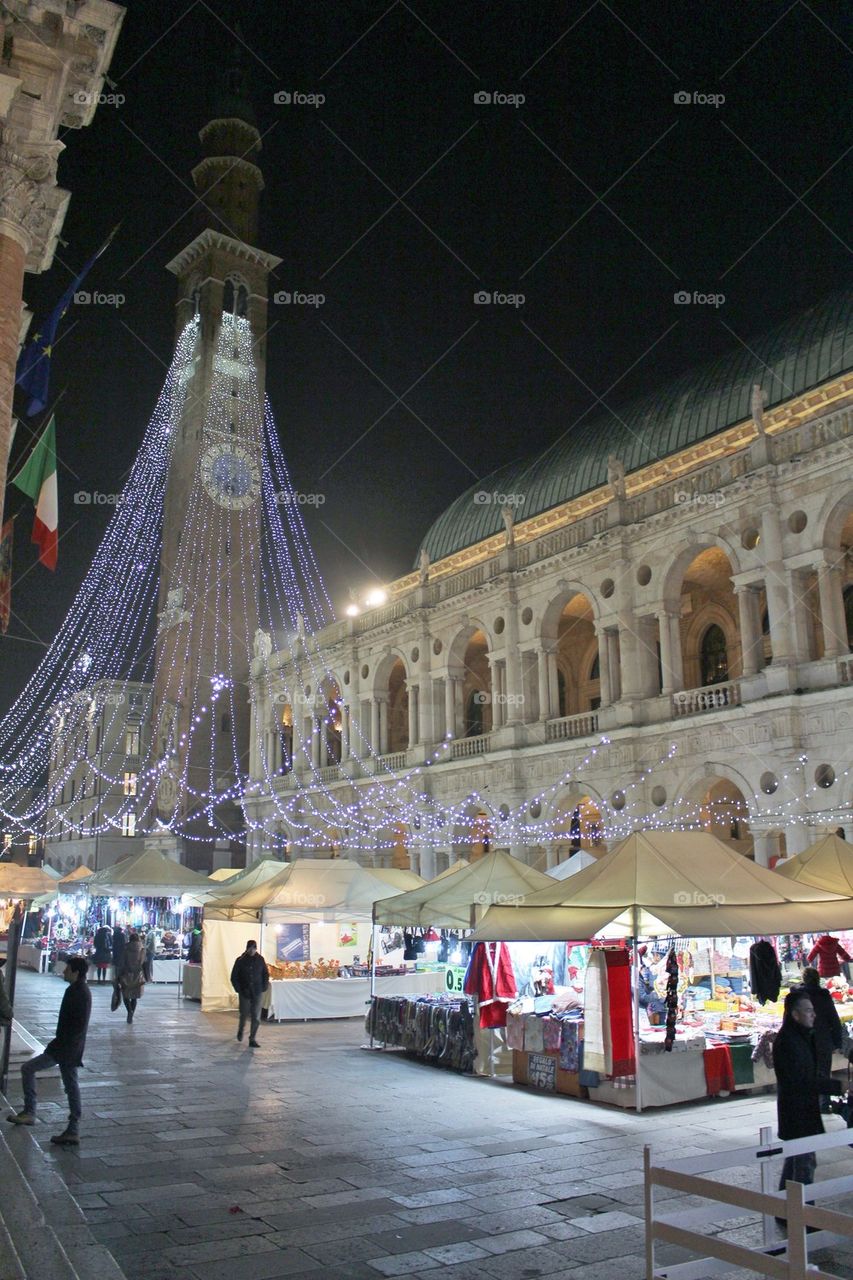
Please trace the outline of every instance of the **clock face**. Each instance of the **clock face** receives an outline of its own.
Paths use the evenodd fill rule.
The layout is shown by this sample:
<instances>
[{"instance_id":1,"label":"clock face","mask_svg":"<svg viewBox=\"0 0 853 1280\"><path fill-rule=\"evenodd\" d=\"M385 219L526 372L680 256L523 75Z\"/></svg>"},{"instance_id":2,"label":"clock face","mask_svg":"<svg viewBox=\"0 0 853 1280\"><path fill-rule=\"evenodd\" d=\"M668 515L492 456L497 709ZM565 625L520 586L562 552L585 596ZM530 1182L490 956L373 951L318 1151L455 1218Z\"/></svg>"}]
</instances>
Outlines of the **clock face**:
<instances>
[{"instance_id":1,"label":"clock face","mask_svg":"<svg viewBox=\"0 0 853 1280\"><path fill-rule=\"evenodd\" d=\"M202 460L202 478L206 491L219 505L232 509L246 508L254 503L258 495L260 484L257 465L246 451L234 444L209 451Z\"/></svg>"}]
</instances>

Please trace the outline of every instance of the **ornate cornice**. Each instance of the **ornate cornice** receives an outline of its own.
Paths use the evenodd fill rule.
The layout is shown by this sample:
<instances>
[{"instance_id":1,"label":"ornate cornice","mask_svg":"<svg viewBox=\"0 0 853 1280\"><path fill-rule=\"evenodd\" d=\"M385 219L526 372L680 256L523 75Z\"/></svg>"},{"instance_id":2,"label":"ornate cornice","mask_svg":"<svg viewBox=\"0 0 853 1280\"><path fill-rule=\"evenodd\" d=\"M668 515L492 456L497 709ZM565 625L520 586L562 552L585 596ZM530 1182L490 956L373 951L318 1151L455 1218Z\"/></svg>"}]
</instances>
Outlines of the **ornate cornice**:
<instances>
[{"instance_id":1,"label":"ornate cornice","mask_svg":"<svg viewBox=\"0 0 853 1280\"><path fill-rule=\"evenodd\" d=\"M56 157L47 150L25 156L18 152L4 139L0 144L0 220L18 230L28 253L33 243L46 239L54 216L51 194L55 186Z\"/></svg>"}]
</instances>

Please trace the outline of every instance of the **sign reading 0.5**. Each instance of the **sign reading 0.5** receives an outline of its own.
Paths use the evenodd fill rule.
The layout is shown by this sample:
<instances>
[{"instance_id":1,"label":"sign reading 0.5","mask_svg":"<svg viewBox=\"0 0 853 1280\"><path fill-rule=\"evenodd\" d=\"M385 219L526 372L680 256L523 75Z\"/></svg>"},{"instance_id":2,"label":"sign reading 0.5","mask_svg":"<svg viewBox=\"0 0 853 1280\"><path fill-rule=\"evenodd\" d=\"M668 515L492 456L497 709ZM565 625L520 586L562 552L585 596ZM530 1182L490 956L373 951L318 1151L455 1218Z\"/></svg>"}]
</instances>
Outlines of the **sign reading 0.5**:
<instances>
[{"instance_id":1,"label":"sign reading 0.5","mask_svg":"<svg viewBox=\"0 0 853 1280\"><path fill-rule=\"evenodd\" d=\"M466 971L464 967L453 966L447 965L445 972L445 989L448 994L461 995L463 992L463 984Z\"/></svg>"}]
</instances>

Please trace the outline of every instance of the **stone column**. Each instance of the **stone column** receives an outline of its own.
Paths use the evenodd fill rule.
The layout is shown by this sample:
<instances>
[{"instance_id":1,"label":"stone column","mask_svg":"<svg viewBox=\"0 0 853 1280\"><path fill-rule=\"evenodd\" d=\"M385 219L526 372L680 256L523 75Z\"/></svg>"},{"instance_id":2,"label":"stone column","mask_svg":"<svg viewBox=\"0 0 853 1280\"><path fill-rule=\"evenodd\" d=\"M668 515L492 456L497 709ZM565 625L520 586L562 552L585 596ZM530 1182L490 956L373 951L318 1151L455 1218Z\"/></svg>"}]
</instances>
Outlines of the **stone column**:
<instances>
[{"instance_id":1,"label":"stone column","mask_svg":"<svg viewBox=\"0 0 853 1280\"><path fill-rule=\"evenodd\" d=\"M408 721L408 748L412 749L417 746L420 738L419 731L419 725L420 693L419 686L414 685L409 688Z\"/></svg>"},{"instance_id":2,"label":"stone column","mask_svg":"<svg viewBox=\"0 0 853 1280\"><path fill-rule=\"evenodd\" d=\"M543 648L537 652L537 665L539 712L539 720L544 721L550 718L551 712L548 677L548 658L547 651Z\"/></svg>"},{"instance_id":3,"label":"stone column","mask_svg":"<svg viewBox=\"0 0 853 1280\"><path fill-rule=\"evenodd\" d=\"M756 865L764 867L769 867L770 858L775 851L775 841L771 834L752 831L754 847L754 858Z\"/></svg>"},{"instance_id":4,"label":"stone column","mask_svg":"<svg viewBox=\"0 0 853 1280\"><path fill-rule=\"evenodd\" d=\"M424 630L421 636L420 647L419 685L421 692L419 700L419 739L422 744L434 744L437 738L435 706L435 693L431 670L431 661L430 654L431 642L428 631Z\"/></svg>"},{"instance_id":5,"label":"stone column","mask_svg":"<svg viewBox=\"0 0 853 1280\"><path fill-rule=\"evenodd\" d=\"M371 702L371 723L370 744L372 749L375 754L382 754L381 747L380 705L378 697L374 697Z\"/></svg>"},{"instance_id":6,"label":"stone column","mask_svg":"<svg viewBox=\"0 0 853 1280\"><path fill-rule=\"evenodd\" d=\"M824 645L824 657L835 658L849 653L844 605L842 577L838 566L825 563L817 566L821 616Z\"/></svg>"},{"instance_id":7,"label":"stone column","mask_svg":"<svg viewBox=\"0 0 853 1280\"><path fill-rule=\"evenodd\" d=\"M602 707L610 705L612 701L611 681L608 632L602 627L596 627L598 644L600 693L600 702Z\"/></svg>"},{"instance_id":8,"label":"stone column","mask_svg":"<svg viewBox=\"0 0 853 1280\"><path fill-rule=\"evenodd\" d=\"M787 578L782 557L782 544L778 513L775 509L767 509L761 515L761 545L764 549L765 583L773 660L773 666L794 662L796 655L791 623L791 603Z\"/></svg>"},{"instance_id":9,"label":"stone column","mask_svg":"<svg viewBox=\"0 0 853 1280\"><path fill-rule=\"evenodd\" d=\"M762 654L763 640L758 612L758 598L755 589L750 586L743 586L735 588L739 611L739 621L742 656L742 673L744 677L755 675L762 667Z\"/></svg>"},{"instance_id":10,"label":"stone column","mask_svg":"<svg viewBox=\"0 0 853 1280\"><path fill-rule=\"evenodd\" d=\"M341 762L344 763L349 759L351 750L351 709L348 703L341 702L340 706L341 722Z\"/></svg>"},{"instance_id":11,"label":"stone column","mask_svg":"<svg viewBox=\"0 0 853 1280\"><path fill-rule=\"evenodd\" d=\"M376 701L379 720L379 754L383 755L388 754L389 748L389 700L385 697L378 697Z\"/></svg>"},{"instance_id":12,"label":"stone column","mask_svg":"<svg viewBox=\"0 0 853 1280\"><path fill-rule=\"evenodd\" d=\"M506 613L506 644L507 712L506 721L507 725L514 725L523 722L523 705L522 701L523 687L521 668L521 657L518 644L518 619L515 601L512 599L507 602Z\"/></svg>"},{"instance_id":13,"label":"stone column","mask_svg":"<svg viewBox=\"0 0 853 1280\"><path fill-rule=\"evenodd\" d=\"M683 689L684 683L680 628L680 613L671 607L665 606L657 614L661 655L662 693L668 695Z\"/></svg>"},{"instance_id":14,"label":"stone column","mask_svg":"<svg viewBox=\"0 0 853 1280\"><path fill-rule=\"evenodd\" d=\"M447 673L444 681L445 703L445 732L455 739L458 728L456 721L456 678Z\"/></svg>"},{"instance_id":15,"label":"stone column","mask_svg":"<svg viewBox=\"0 0 853 1280\"><path fill-rule=\"evenodd\" d=\"M638 622L632 610L627 610L619 614L620 670L621 700L635 700L644 696L642 680L643 674L639 651Z\"/></svg>"},{"instance_id":16,"label":"stone column","mask_svg":"<svg viewBox=\"0 0 853 1280\"><path fill-rule=\"evenodd\" d=\"M320 768L324 767L326 763L325 754L325 725L324 720L321 716L315 715L312 718L313 737L312 742L312 755L315 768Z\"/></svg>"},{"instance_id":17,"label":"stone column","mask_svg":"<svg viewBox=\"0 0 853 1280\"><path fill-rule=\"evenodd\" d=\"M548 713L547 718L554 718L560 716L559 695L559 687L557 655L555 650L545 650L548 678Z\"/></svg>"},{"instance_id":18,"label":"stone column","mask_svg":"<svg viewBox=\"0 0 853 1280\"><path fill-rule=\"evenodd\" d=\"M811 661L814 653L813 644L814 629L813 622L806 600L807 588L804 571L795 569L788 572L790 608L790 629L793 637L794 655L798 663Z\"/></svg>"}]
</instances>

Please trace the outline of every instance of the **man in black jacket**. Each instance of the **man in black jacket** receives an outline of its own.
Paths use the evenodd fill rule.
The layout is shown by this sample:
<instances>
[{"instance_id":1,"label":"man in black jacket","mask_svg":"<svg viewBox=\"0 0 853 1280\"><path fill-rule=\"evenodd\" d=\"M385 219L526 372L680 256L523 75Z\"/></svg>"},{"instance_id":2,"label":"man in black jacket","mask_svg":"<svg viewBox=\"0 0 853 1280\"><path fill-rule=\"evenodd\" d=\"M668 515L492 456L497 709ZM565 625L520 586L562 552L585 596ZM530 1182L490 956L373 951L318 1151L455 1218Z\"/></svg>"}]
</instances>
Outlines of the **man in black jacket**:
<instances>
[{"instance_id":1,"label":"man in black jacket","mask_svg":"<svg viewBox=\"0 0 853 1280\"><path fill-rule=\"evenodd\" d=\"M239 998L239 1024L236 1040L242 1041L247 1017L250 1021L250 1033L249 1046L255 1048L260 1047L256 1037L259 1025L263 995L269 984L269 976L265 959L258 953L256 940L247 941L245 952L237 958L232 969L231 983Z\"/></svg>"},{"instance_id":2,"label":"man in black jacket","mask_svg":"<svg viewBox=\"0 0 853 1280\"><path fill-rule=\"evenodd\" d=\"M814 1007L808 993L799 987L786 995L784 1020L773 1046L774 1069L777 1079L777 1110L779 1139L790 1140L824 1133L820 1104L820 1093L840 1093L840 1084L830 1079L821 1079L818 1074L813 1029L815 1018ZM815 1178L816 1156L813 1151L785 1158L779 1188L783 1191L788 1180L811 1184Z\"/></svg>"},{"instance_id":3,"label":"man in black jacket","mask_svg":"<svg viewBox=\"0 0 853 1280\"><path fill-rule=\"evenodd\" d=\"M22 1112L9 1114L6 1120L19 1125L34 1125L36 1117L37 1094L35 1076L37 1072L51 1069L58 1064L69 1103L69 1120L66 1130L61 1134L52 1136L51 1141L58 1145L78 1145L81 1104L77 1072L82 1060L91 1009L91 994L86 978L88 962L80 956L72 956L67 960L63 976L68 985L61 1004L55 1037L46 1047L45 1052L23 1063L21 1070L24 1099L24 1106Z\"/></svg>"}]
</instances>

